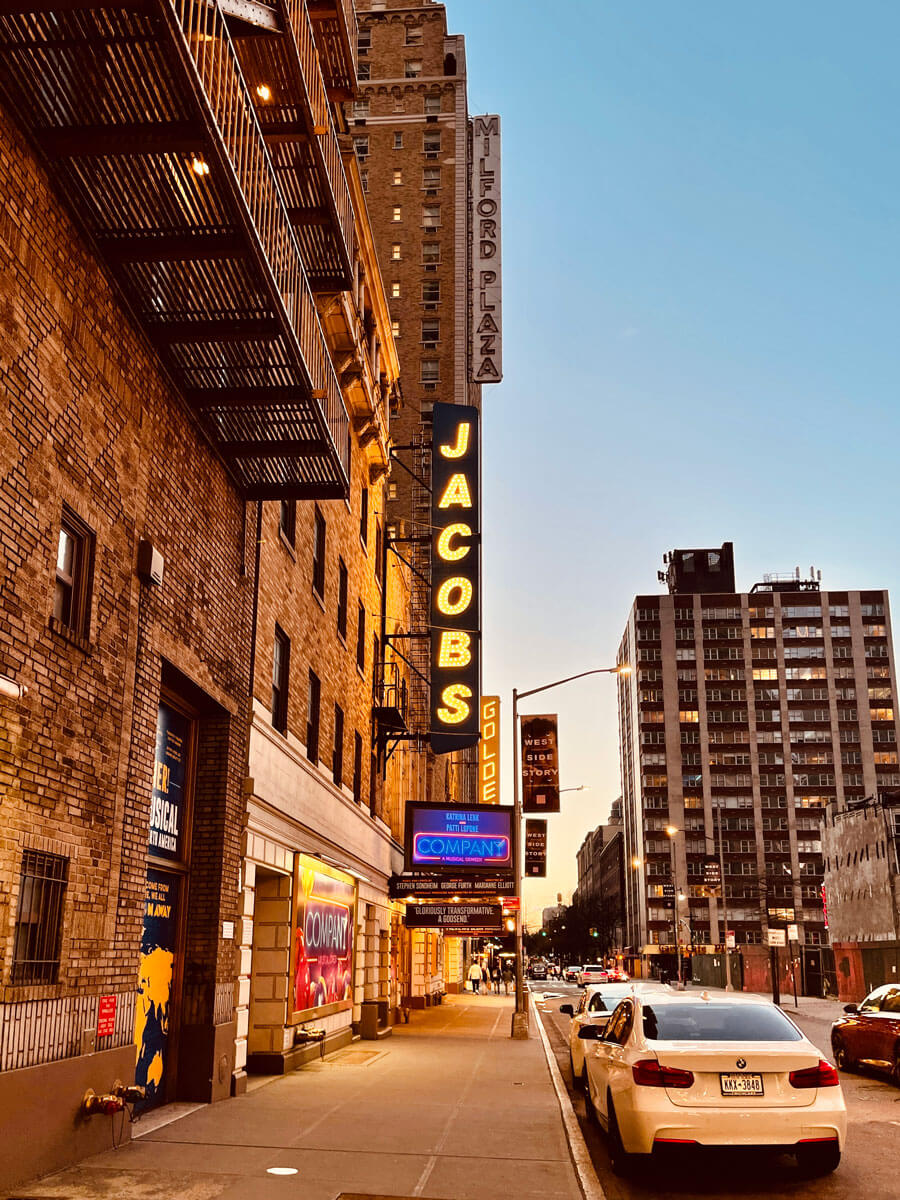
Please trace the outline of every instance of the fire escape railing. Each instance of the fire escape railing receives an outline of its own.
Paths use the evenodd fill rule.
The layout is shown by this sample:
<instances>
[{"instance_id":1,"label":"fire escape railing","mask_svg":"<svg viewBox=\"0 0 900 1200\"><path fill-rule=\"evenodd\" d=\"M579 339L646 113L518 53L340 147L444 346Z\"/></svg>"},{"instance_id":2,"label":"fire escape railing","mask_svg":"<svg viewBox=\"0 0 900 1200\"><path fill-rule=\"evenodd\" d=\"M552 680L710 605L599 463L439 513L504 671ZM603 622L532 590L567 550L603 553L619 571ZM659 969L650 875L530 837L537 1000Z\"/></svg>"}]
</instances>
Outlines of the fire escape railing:
<instances>
[{"instance_id":1,"label":"fire escape railing","mask_svg":"<svg viewBox=\"0 0 900 1200\"><path fill-rule=\"evenodd\" d=\"M300 345L315 399L319 401L345 473L349 469L348 420L335 370L330 357L300 253L253 106L237 62L235 51L221 10L206 0L166 0L184 36L184 47L194 67L220 137L227 152L263 252Z\"/></svg>"}]
</instances>

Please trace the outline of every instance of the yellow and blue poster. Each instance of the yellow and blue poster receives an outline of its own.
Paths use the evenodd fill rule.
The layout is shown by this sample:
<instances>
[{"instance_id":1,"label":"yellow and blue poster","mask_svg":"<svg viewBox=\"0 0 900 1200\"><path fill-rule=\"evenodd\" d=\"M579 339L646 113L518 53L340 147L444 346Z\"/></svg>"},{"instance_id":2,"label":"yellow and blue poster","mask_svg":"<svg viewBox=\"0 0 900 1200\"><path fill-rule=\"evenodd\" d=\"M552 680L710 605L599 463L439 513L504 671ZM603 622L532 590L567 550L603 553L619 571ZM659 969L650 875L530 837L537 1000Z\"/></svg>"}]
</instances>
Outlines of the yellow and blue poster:
<instances>
[{"instance_id":1,"label":"yellow and blue poster","mask_svg":"<svg viewBox=\"0 0 900 1200\"><path fill-rule=\"evenodd\" d=\"M176 876L148 867L135 1024L136 1059L135 1082L146 1088L146 1099L136 1107L140 1111L162 1103L165 1098L170 1016L174 970L179 882Z\"/></svg>"}]
</instances>

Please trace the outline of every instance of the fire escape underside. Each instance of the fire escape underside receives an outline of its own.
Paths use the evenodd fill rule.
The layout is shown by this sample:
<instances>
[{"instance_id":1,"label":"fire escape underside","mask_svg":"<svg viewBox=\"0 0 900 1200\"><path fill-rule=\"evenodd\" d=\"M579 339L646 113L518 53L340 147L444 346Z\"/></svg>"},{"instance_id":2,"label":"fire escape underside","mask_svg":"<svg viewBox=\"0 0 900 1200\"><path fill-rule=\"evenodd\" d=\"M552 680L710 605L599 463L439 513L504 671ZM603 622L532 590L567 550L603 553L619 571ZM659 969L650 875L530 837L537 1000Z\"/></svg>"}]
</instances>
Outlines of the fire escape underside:
<instances>
[{"instance_id":1,"label":"fire escape underside","mask_svg":"<svg viewBox=\"0 0 900 1200\"><path fill-rule=\"evenodd\" d=\"M296 225L320 229L327 219L291 210L276 173L283 165L272 159L220 8L183 0L147 0L104 5L67 0L11 0L0 13L0 87L155 348L244 496L255 499L346 497L348 486L348 417L308 281ZM346 255L338 262L329 255L337 287L346 280ZM309 157L309 132L300 129L295 155ZM307 188L306 203L318 214L317 197Z\"/></svg>"}]
</instances>

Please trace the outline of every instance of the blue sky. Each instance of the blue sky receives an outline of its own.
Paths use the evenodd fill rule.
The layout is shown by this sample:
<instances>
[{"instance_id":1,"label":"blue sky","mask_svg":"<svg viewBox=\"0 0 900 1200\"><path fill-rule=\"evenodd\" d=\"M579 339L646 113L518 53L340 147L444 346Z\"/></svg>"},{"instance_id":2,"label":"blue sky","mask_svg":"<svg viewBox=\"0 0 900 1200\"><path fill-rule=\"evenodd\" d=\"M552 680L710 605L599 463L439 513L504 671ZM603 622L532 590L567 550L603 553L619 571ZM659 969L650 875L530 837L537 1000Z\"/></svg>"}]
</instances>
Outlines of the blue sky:
<instances>
[{"instance_id":1,"label":"blue sky","mask_svg":"<svg viewBox=\"0 0 900 1200\"><path fill-rule=\"evenodd\" d=\"M553 6L512 0L448 0L449 29L466 34L471 111L502 113L503 129L504 383L484 391L485 691L501 693L508 753L510 693L612 661L634 594L657 591L656 572L666 549L734 540L739 588L746 589L766 571L821 568L824 587L898 587L894 529L897 498L900 257L900 193L896 125L900 102L900 5L797 0L740 5L702 0L558 0ZM564 798L565 813L550 820L550 878L526 885L526 909L535 910L575 884L575 851L587 829L604 819L619 786L614 681L603 675L537 699L532 711L559 711L563 784L592 788ZM503 789L511 795L508 758Z\"/></svg>"}]
</instances>

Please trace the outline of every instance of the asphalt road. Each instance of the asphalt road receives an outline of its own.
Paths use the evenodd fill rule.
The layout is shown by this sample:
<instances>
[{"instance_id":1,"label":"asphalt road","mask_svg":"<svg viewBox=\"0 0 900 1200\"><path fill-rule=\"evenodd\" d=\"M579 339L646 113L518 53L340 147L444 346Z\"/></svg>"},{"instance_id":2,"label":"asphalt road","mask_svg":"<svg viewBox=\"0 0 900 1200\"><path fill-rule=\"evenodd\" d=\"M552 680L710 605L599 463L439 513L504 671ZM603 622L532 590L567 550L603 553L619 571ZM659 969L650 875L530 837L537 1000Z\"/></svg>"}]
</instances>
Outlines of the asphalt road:
<instances>
[{"instance_id":1,"label":"asphalt road","mask_svg":"<svg viewBox=\"0 0 900 1200\"><path fill-rule=\"evenodd\" d=\"M842 1074L841 1081L849 1118L848 1138L841 1165L834 1174L813 1180L801 1178L793 1158L755 1150L711 1151L687 1151L675 1161L639 1167L632 1178L621 1180L611 1173L603 1134L587 1115L584 1096L574 1089L569 1066L568 1047L569 1018L559 1012L560 1003L576 1003L581 990L577 986L554 980L530 983L548 1037L564 1079L595 1168L608 1200L657 1200L662 1196L727 1198L736 1196L769 1200L849 1200L895 1200L900 1194L900 1089L874 1074ZM789 1002L783 1007L830 1060L830 1019L794 1012Z\"/></svg>"}]
</instances>

